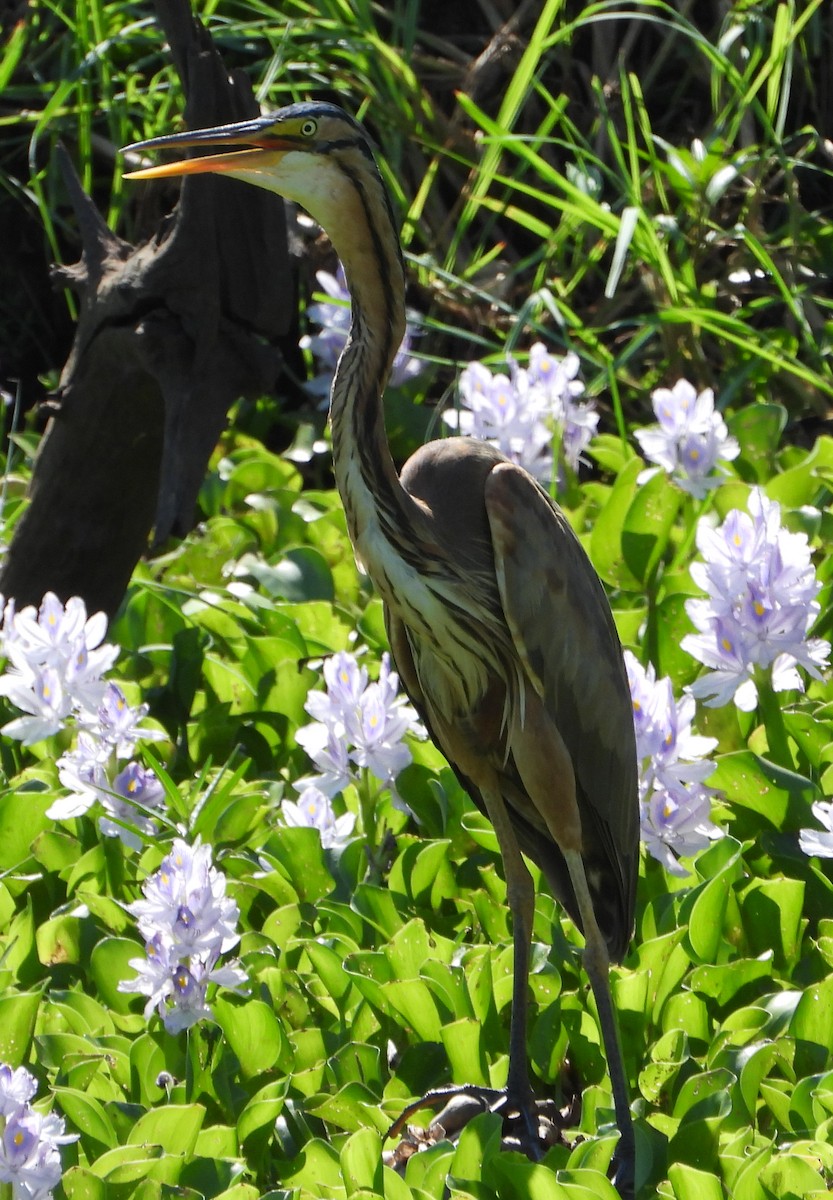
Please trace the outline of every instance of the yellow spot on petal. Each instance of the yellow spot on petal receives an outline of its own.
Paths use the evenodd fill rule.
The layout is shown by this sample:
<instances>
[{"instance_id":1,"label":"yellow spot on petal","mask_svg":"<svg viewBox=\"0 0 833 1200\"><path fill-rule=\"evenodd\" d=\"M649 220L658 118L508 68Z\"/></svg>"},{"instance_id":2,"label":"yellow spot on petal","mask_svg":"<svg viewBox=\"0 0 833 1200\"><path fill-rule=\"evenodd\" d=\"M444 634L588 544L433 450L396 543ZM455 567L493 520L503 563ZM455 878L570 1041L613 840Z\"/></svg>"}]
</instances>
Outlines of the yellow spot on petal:
<instances>
[{"instance_id":1,"label":"yellow spot on petal","mask_svg":"<svg viewBox=\"0 0 833 1200\"><path fill-rule=\"evenodd\" d=\"M733 650L733 644L728 638L724 637L721 640L721 646L725 651L730 652Z\"/></svg>"}]
</instances>

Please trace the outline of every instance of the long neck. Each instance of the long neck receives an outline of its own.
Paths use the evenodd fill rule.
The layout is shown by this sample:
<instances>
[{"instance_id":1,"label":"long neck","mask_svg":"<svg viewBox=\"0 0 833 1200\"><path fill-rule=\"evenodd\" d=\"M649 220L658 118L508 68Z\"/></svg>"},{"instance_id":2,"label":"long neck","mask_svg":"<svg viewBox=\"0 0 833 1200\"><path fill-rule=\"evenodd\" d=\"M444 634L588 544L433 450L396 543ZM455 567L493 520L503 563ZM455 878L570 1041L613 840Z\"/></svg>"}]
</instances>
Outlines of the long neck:
<instances>
[{"instance_id":1,"label":"long neck","mask_svg":"<svg viewBox=\"0 0 833 1200\"><path fill-rule=\"evenodd\" d=\"M350 533L359 555L367 560L374 531L378 529L388 542L402 542L395 532L421 519L415 504L401 486L390 453L384 422L382 396L405 329L405 278L399 242L390 205L381 180L374 180L370 195L355 175L350 181L350 220L339 227L349 229L349 237L333 240L344 267L352 303L352 322L348 341L338 364L332 387L330 409L336 482L344 504ZM375 574L372 561L367 561L368 570Z\"/></svg>"}]
</instances>

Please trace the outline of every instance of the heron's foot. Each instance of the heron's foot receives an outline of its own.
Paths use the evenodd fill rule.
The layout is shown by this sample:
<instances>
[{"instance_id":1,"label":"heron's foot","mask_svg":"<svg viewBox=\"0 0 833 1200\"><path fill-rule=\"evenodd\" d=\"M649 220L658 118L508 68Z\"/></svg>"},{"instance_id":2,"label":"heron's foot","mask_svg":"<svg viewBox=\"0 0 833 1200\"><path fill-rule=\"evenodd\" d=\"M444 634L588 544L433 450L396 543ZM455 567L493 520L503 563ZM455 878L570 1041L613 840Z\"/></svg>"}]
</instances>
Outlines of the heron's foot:
<instances>
[{"instance_id":1,"label":"heron's foot","mask_svg":"<svg viewBox=\"0 0 833 1200\"><path fill-rule=\"evenodd\" d=\"M503 1121L502 1149L521 1151L534 1161L540 1160L549 1148L561 1140L561 1115L554 1101L527 1099L519 1102L507 1089L494 1089L472 1084L433 1090L407 1107L388 1131L386 1138L400 1137L400 1141L391 1153L389 1165L396 1167L413 1153L443 1140L456 1141L468 1122L480 1113L490 1111L499 1114ZM416 1112L426 1107L440 1110L426 1129L408 1124Z\"/></svg>"}]
</instances>

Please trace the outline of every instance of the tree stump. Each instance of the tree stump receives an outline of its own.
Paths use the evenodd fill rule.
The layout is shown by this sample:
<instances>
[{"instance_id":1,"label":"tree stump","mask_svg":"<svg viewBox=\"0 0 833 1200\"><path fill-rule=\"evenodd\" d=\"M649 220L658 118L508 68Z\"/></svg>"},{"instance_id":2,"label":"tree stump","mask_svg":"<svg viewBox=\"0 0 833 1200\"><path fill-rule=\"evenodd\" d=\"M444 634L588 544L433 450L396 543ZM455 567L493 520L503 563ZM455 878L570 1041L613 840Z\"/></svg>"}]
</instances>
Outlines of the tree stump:
<instances>
[{"instance_id":1,"label":"tree stump","mask_svg":"<svg viewBox=\"0 0 833 1200\"><path fill-rule=\"evenodd\" d=\"M80 594L90 611L116 612L135 565L148 546L191 529L198 491L231 405L240 398L272 392L284 361L277 343L292 325L297 295L290 267L283 202L277 197L232 180L184 180L177 209L149 242L135 248L111 233L84 192L64 152L61 163L82 236L83 254L79 265L54 270L55 281L80 293L81 309L76 334L35 463L28 507L19 521L0 575L0 591L20 604L35 603L50 589L63 598ZM192 16L187 0L158 0L157 11L186 94L185 119L190 128L248 119L259 112L246 75L227 72L205 28Z\"/></svg>"}]
</instances>

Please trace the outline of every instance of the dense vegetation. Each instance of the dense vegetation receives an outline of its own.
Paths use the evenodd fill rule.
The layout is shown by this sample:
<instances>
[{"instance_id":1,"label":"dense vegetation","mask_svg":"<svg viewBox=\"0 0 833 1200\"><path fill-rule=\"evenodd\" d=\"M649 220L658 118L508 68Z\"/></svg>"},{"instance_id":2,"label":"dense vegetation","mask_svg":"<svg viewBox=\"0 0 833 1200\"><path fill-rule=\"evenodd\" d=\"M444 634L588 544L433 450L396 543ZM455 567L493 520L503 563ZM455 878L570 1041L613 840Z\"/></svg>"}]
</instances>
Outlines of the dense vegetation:
<instances>
[{"instance_id":1,"label":"dense vegetation","mask_svg":"<svg viewBox=\"0 0 833 1200\"><path fill-rule=\"evenodd\" d=\"M485 55L490 6L473 6L468 29L447 28L458 6L289 1L278 20L270 6L243 1L199 6L230 65L245 65L264 106L308 96L338 100L373 127L403 229L422 370L390 394L389 423L396 456L466 420L470 360L483 361L520 395L536 367L533 344L567 358L560 423L537 450L610 595L637 695L654 706L641 725L645 840L632 951L612 975L636 1117L642 1192L689 1200L821 1197L833 1186L833 876L824 858L833 766L833 702L824 640L831 636L833 442L825 430L832 392L829 105L830 31L821 2L736 4L700 28L665 4L531 4ZM0 1185L35 1198L53 1183L59 1155L68 1197L154 1200L163 1194L245 1200L261 1195L401 1200L563 1198L615 1195L604 1177L616 1139L600 1039L577 953L581 938L544 890L537 897L529 1048L537 1088L564 1105L566 1138L538 1165L500 1151L496 1117L478 1116L454 1145L442 1140L409 1158L400 1175L384 1162L381 1136L407 1101L442 1081L503 1082L506 1064L512 937L495 837L390 689L380 604L356 570L328 468L323 411L313 393L303 411L281 411L281 396L238 408L203 487L199 526L140 566L110 630L46 603L42 615L5 616L0 830L0 1063L32 1072L39 1090L0 1068ZM143 218L116 165L117 147L176 126L180 97L151 13L138 5L78 2L26 9L0 51L5 199L56 255L72 254L73 233L49 150L61 135L111 226L134 237ZM0 370L29 379L30 396L54 382L53 324L10 277L2 303ZM8 538L23 504L37 428L32 414L11 439L2 513ZM717 403L644 440L682 378ZM323 671L341 651L359 656L350 705ZM155 976L143 943L170 965L164 989L137 998L119 984ZM591 435L577 460L567 453L570 416ZM359 719L371 704L388 733L374 743ZM185 890L160 902L162 862ZM517 440L553 417L552 407L510 431ZM75 1142L37 1115L53 1105ZM708 445L715 452L706 483L693 465ZM190 903L203 913L202 942L189 927ZM27 1155L45 1146L39 1185ZM655 739L672 722L675 753Z\"/></svg>"}]
</instances>

